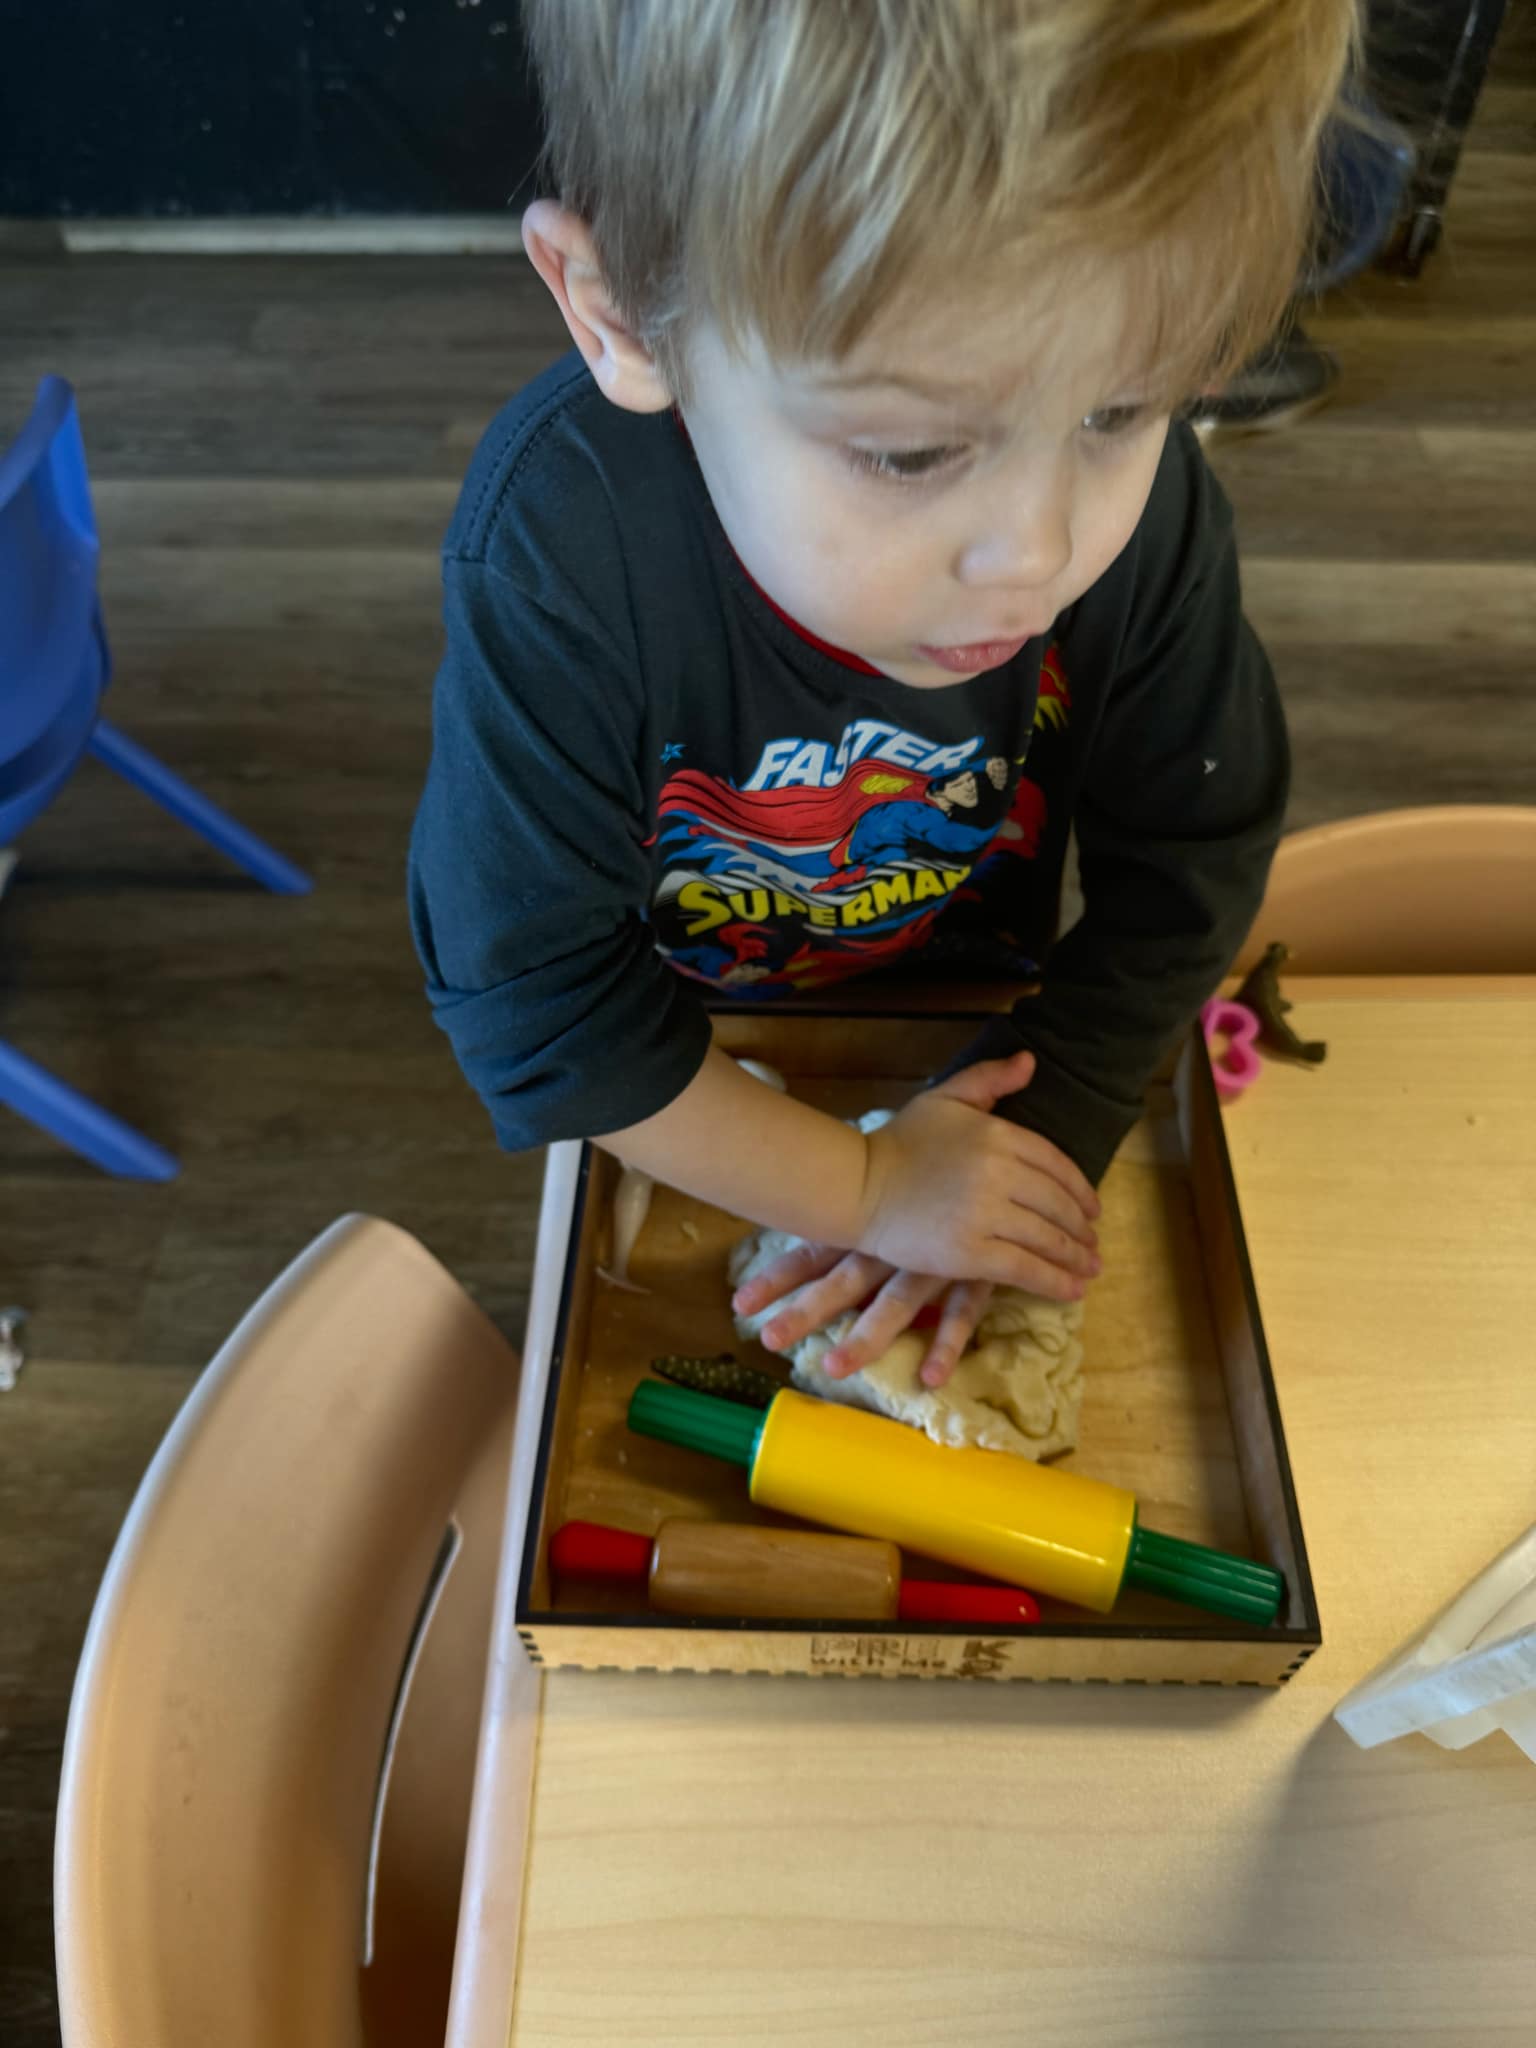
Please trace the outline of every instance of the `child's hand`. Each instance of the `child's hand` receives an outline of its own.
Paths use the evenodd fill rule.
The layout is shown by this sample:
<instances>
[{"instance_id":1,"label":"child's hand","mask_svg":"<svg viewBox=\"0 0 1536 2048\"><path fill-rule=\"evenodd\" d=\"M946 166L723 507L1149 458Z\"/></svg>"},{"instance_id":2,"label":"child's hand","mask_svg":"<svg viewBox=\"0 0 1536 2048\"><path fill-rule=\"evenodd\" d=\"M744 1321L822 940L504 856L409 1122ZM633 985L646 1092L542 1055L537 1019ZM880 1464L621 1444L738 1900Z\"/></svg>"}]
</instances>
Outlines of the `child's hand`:
<instances>
[{"instance_id":1,"label":"child's hand","mask_svg":"<svg viewBox=\"0 0 1536 2048\"><path fill-rule=\"evenodd\" d=\"M808 1243L784 1254L736 1292L732 1305L741 1315L751 1315L790 1294L796 1294L759 1333L760 1341L772 1352L784 1352L852 1307L866 1304L848 1336L823 1357L823 1367L832 1378L845 1378L882 1355L901 1333L918 1321L936 1323L919 1373L924 1385L934 1389L946 1384L993 1291L987 1282L951 1282L935 1276L897 1269L869 1255ZM922 1312L936 1301L939 1305L929 1318Z\"/></svg>"},{"instance_id":2,"label":"child's hand","mask_svg":"<svg viewBox=\"0 0 1536 2048\"><path fill-rule=\"evenodd\" d=\"M855 1247L890 1266L955 1280L1009 1284L1058 1300L1077 1299L1100 1268L1093 1222L1100 1212L1099 1200L1081 1171L1049 1140L990 1114L996 1101L1025 1087L1035 1067L1032 1054L1022 1052L1009 1059L978 1063L910 1101L888 1124L868 1135L862 1224Z\"/></svg>"},{"instance_id":3,"label":"child's hand","mask_svg":"<svg viewBox=\"0 0 1536 2048\"><path fill-rule=\"evenodd\" d=\"M822 1362L832 1377L844 1377L878 1357L936 1301L938 1321L920 1372L924 1384L937 1388L947 1381L984 1310L995 1279L1060 1299L1076 1299L1099 1266L1092 1222L1101 1207L1086 1179L1050 1141L989 1116L994 1102L1026 1084L1035 1062L1024 1052L1010 1060L981 1063L918 1099L869 1140L871 1146L894 1134L906 1142L913 1122L921 1126L909 1151L871 1162L871 1177L885 1174L886 1218L874 1228L888 1230L893 1247L904 1243L914 1227L901 1206L916 1199L925 1267L900 1267L865 1239L861 1251L810 1243L787 1253L738 1291L732 1305L739 1314L752 1315L791 1294L796 1296L759 1333L767 1349L783 1352L848 1309L865 1304L853 1330ZM1002 1220L988 1251L991 1267L980 1281L933 1271L935 1248L957 1247L956 1259L984 1256L977 1217ZM938 1117L912 1114L942 1104Z\"/></svg>"}]
</instances>

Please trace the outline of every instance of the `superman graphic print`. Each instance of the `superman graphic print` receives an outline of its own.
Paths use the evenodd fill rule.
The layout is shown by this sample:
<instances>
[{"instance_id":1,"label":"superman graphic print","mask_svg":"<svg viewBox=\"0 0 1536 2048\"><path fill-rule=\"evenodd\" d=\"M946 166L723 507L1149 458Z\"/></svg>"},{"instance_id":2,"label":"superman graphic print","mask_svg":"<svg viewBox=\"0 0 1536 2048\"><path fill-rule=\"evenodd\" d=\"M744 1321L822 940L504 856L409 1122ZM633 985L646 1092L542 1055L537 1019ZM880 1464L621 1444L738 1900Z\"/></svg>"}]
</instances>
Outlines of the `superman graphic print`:
<instances>
[{"instance_id":1,"label":"superman graphic print","mask_svg":"<svg viewBox=\"0 0 1536 2048\"><path fill-rule=\"evenodd\" d=\"M936 930L960 937L989 897L988 878L1012 894L1013 864L1038 852L1044 811L1040 790L1022 774L1024 751L1010 754L981 734L946 744L880 719L850 719L835 740L770 739L740 785L690 766L677 766L660 787L652 849L656 878L652 916L658 946L679 971L742 996L812 989L886 965L917 946L932 947ZM1064 717L1070 698L1053 649L1044 659L1035 724ZM1032 972L1033 962L1019 955L1005 963L1014 972Z\"/></svg>"}]
</instances>

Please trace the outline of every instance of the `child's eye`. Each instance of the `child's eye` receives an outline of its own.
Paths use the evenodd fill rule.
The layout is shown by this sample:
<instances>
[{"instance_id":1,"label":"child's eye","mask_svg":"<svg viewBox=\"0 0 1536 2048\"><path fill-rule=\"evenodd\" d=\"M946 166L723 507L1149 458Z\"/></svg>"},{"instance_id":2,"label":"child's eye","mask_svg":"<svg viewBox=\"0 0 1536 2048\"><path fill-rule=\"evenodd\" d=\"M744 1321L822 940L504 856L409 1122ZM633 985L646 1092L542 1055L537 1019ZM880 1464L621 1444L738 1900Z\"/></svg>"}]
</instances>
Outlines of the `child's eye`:
<instances>
[{"instance_id":1,"label":"child's eye","mask_svg":"<svg viewBox=\"0 0 1536 2048\"><path fill-rule=\"evenodd\" d=\"M1111 439L1126 434L1147 421L1151 410L1146 404L1122 404L1102 408L1086 416L1082 422L1083 429L1091 435L1103 439Z\"/></svg>"},{"instance_id":2,"label":"child's eye","mask_svg":"<svg viewBox=\"0 0 1536 2048\"><path fill-rule=\"evenodd\" d=\"M926 478L947 467L964 455L964 448L957 445L936 445L905 450L878 450L852 446L846 451L852 466L859 472L899 482L912 482Z\"/></svg>"}]
</instances>

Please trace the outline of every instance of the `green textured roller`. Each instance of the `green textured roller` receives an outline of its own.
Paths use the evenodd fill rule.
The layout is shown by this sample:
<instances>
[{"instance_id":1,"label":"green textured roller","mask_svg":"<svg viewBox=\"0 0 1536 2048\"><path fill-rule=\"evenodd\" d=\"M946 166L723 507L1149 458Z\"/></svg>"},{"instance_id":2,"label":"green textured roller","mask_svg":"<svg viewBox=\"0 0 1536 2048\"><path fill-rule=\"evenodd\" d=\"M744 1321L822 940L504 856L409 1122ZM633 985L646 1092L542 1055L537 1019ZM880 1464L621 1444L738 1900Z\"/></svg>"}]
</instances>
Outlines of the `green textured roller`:
<instances>
[{"instance_id":1,"label":"green textured roller","mask_svg":"<svg viewBox=\"0 0 1536 2048\"><path fill-rule=\"evenodd\" d=\"M764 1417L761 1413L715 1396L656 1381L642 1381L635 1389L628 1412L628 1427L637 1433L716 1457L751 1470Z\"/></svg>"},{"instance_id":2,"label":"green textured roller","mask_svg":"<svg viewBox=\"0 0 1536 2048\"><path fill-rule=\"evenodd\" d=\"M1134 1531L1122 1582L1233 1619L1263 1627L1274 1624L1285 1594L1284 1576L1274 1568L1145 1528L1138 1523Z\"/></svg>"}]
</instances>

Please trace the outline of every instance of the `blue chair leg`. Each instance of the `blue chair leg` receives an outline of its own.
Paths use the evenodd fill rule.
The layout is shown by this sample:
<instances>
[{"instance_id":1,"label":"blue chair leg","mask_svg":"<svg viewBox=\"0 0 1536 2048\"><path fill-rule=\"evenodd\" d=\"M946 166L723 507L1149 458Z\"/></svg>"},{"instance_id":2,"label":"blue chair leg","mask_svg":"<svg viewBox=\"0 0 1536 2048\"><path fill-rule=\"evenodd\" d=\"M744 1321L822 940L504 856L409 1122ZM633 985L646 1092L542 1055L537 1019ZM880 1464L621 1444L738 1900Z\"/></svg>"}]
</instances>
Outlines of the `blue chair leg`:
<instances>
[{"instance_id":1,"label":"blue chair leg","mask_svg":"<svg viewBox=\"0 0 1536 2048\"><path fill-rule=\"evenodd\" d=\"M310 877L183 780L154 756L106 720L96 724L89 751L276 893L308 894L313 885Z\"/></svg>"},{"instance_id":2,"label":"blue chair leg","mask_svg":"<svg viewBox=\"0 0 1536 2048\"><path fill-rule=\"evenodd\" d=\"M179 1162L169 1153L48 1072L4 1041L0 1041L0 1102L115 1176L165 1182L179 1174Z\"/></svg>"}]
</instances>

